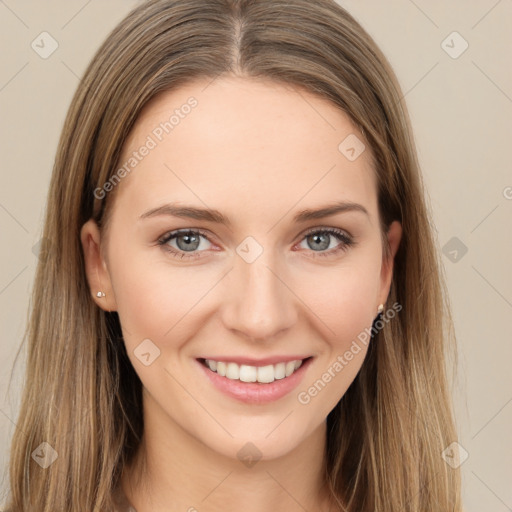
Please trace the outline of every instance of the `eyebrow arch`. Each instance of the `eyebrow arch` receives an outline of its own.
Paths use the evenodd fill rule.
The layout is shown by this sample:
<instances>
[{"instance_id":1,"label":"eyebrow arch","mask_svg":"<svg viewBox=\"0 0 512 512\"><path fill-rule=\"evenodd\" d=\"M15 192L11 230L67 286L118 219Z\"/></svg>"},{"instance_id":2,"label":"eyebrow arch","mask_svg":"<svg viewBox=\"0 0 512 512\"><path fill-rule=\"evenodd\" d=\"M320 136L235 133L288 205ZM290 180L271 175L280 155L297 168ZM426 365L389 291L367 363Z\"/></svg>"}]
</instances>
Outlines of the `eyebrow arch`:
<instances>
[{"instance_id":1,"label":"eyebrow arch","mask_svg":"<svg viewBox=\"0 0 512 512\"><path fill-rule=\"evenodd\" d=\"M327 206L315 209L308 209L300 211L294 216L293 220L298 223L305 222L311 220L320 219L340 213L351 212L351 211L364 213L366 216L371 217L370 216L366 208L361 204L350 202L340 201Z\"/></svg>"},{"instance_id":2,"label":"eyebrow arch","mask_svg":"<svg viewBox=\"0 0 512 512\"><path fill-rule=\"evenodd\" d=\"M214 222L228 226L232 225L231 221L218 210L206 208L200 208L187 205L178 205L174 203L169 203L152 209L142 214L138 219L143 219L150 218L161 215L168 215L178 217ZM297 223L303 223L311 220L320 219L340 213L351 212L349 211L361 212L370 217L367 209L361 204L350 202L340 201L319 208L302 210L294 215L293 221Z\"/></svg>"}]
</instances>

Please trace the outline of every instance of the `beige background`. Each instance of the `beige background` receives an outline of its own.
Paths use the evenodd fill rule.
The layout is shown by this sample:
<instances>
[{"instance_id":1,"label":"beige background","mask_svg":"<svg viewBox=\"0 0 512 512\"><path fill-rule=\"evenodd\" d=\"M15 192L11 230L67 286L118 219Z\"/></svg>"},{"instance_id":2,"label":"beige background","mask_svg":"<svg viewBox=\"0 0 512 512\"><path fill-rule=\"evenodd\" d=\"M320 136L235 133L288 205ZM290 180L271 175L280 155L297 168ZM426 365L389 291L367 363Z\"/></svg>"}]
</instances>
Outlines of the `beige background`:
<instances>
[{"instance_id":1,"label":"beige background","mask_svg":"<svg viewBox=\"0 0 512 512\"><path fill-rule=\"evenodd\" d=\"M460 430L460 443L470 456L462 465L466 512L512 510L512 398L511 345L512 277L509 264L512 259L512 174L511 170L512 94L511 42L512 0L451 1L403 0L383 1L340 0L378 42L397 72L411 115L421 162L434 213L452 304L461 357L459 379L454 394ZM115 24L138 2L134 0L51 0L47 2L0 0L0 29L2 48L0 79L1 134L0 199L0 321L0 469L0 507L4 496L9 441L15 428L24 360L23 352L14 371L10 393L8 387L15 355L23 332L37 258L32 249L39 239L46 195L59 134L72 95L92 54ZM41 58L30 45L45 30L58 42L58 49L47 59ZM454 55L463 48L464 40L450 34L456 31L470 45L457 59L449 55L442 46ZM462 255L461 244L468 248Z\"/></svg>"}]
</instances>

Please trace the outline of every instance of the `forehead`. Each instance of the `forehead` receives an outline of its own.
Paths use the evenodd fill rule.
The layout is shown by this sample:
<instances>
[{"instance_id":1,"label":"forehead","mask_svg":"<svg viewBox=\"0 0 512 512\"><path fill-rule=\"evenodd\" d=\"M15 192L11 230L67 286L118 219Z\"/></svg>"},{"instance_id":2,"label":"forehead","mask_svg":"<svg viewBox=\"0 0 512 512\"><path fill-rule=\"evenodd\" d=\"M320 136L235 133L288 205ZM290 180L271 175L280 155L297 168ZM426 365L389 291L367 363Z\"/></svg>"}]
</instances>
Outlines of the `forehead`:
<instances>
[{"instance_id":1,"label":"forehead","mask_svg":"<svg viewBox=\"0 0 512 512\"><path fill-rule=\"evenodd\" d=\"M236 215L246 212L268 213L269 220L297 205L304 207L341 200L363 203L372 217L376 215L376 180L368 146L356 159L346 157L362 149L362 136L345 113L329 101L298 88L269 81L240 78L193 81L175 90L160 93L144 108L124 146L119 164L130 170L120 184L116 201L133 215L166 202L179 201L215 208Z\"/></svg>"}]
</instances>

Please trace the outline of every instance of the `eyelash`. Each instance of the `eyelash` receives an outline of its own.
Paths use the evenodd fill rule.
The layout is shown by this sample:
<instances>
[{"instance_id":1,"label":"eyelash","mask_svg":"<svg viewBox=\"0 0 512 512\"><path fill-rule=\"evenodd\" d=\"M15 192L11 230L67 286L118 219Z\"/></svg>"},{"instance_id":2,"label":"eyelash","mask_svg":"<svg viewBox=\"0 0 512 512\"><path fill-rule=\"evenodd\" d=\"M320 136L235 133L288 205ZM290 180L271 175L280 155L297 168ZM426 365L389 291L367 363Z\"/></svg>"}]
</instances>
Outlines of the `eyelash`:
<instances>
[{"instance_id":1,"label":"eyelash","mask_svg":"<svg viewBox=\"0 0 512 512\"><path fill-rule=\"evenodd\" d=\"M191 252L189 256L186 251L180 251L170 247L167 243L181 235L185 235L189 234L196 235L201 235L209 241L208 233L200 229L184 229L170 232L166 234L158 240L158 245L160 246L173 257L179 259L195 259L203 257L199 254L205 251ZM316 228L304 234L302 240L313 234L327 234L332 235L343 243L336 248L328 251L319 251L321 252L311 251L315 254L314 258L319 257L328 257L338 253L347 251L351 247L355 246L356 242L348 235L343 231L333 228Z\"/></svg>"}]
</instances>

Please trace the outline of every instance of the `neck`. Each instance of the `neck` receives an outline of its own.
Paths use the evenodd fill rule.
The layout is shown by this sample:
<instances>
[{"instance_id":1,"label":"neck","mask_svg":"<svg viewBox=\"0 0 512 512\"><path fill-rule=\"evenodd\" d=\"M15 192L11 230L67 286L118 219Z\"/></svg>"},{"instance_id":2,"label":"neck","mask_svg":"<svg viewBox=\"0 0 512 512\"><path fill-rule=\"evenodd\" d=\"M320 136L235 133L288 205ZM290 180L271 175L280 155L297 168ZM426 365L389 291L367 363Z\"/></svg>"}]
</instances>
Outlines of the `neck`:
<instances>
[{"instance_id":1,"label":"neck","mask_svg":"<svg viewBox=\"0 0 512 512\"><path fill-rule=\"evenodd\" d=\"M318 428L298 446L288 453L277 458L267 460L263 458L251 461L230 458L214 451L164 415L145 414L144 434L135 459L123 472L121 486L130 504L139 512L218 512L228 510L243 510L247 512L266 512L270 510L285 510L289 512L301 512L311 510L326 512L330 511L330 500L324 481L324 457L326 438L326 423L322 422Z\"/></svg>"}]
</instances>

